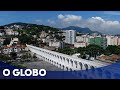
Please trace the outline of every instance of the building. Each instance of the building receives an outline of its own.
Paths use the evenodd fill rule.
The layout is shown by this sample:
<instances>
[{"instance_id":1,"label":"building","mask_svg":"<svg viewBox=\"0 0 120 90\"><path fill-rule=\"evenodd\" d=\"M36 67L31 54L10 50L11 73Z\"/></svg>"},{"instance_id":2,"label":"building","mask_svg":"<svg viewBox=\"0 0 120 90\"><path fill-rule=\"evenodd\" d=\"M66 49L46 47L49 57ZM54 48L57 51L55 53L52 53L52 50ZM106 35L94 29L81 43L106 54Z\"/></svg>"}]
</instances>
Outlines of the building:
<instances>
[{"instance_id":1,"label":"building","mask_svg":"<svg viewBox=\"0 0 120 90\"><path fill-rule=\"evenodd\" d=\"M108 36L110 35L106 36L107 42L107 46L110 45L114 45L114 36Z\"/></svg>"},{"instance_id":2,"label":"building","mask_svg":"<svg viewBox=\"0 0 120 90\"><path fill-rule=\"evenodd\" d=\"M4 42L5 39L1 38L0 39L0 46L2 46Z\"/></svg>"},{"instance_id":3,"label":"building","mask_svg":"<svg viewBox=\"0 0 120 90\"><path fill-rule=\"evenodd\" d=\"M96 33L92 33L93 38L94 37L96 37L100 34Z\"/></svg>"},{"instance_id":4,"label":"building","mask_svg":"<svg viewBox=\"0 0 120 90\"><path fill-rule=\"evenodd\" d=\"M94 38L89 38L89 44L92 44L97 45L101 47L106 48L107 46L107 39L104 37L92 37Z\"/></svg>"},{"instance_id":5,"label":"building","mask_svg":"<svg viewBox=\"0 0 120 90\"><path fill-rule=\"evenodd\" d=\"M118 45L120 45L120 36L118 39Z\"/></svg>"},{"instance_id":6,"label":"building","mask_svg":"<svg viewBox=\"0 0 120 90\"><path fill-rule=\"evenodd\" d=\"M69 44L74 44L76 41L76 31L74 30L66 30L65 42Z\"/></svg>"},{"instance_id":7,"label":"building","mask_svg":"<svg viewBox=\"0 0 120 90\"><path fill-rule=\"evenodd\" d=\"M49 44L50 47L60 48L64 48L65 45L64 42L60 41L50 41Z\"/></svg>"},{"instance_id":8,"label":"building","mask_svg":"<svg viewBox=\"0 0 120 90\"><path fill-rule=\"evenodd\" d=\"M21 51L26 51L26 46L21 45L17 45L15 46L4 46L2 50L3 53L6 54L10 54L12 52L16 52L17 53Z\"/></svg>"},{"instance_id":9,"label":"building","mask_svg":"<svg viewBox=\"0 0 120 90\"><path fill-rule=\"evenodd\" d=\"M87 43L82 41L80 42L75 42L74 45L75 48L84 47L88 46L87 45Z\"/></svg>"},{"instance_id":10,"label":"building","mask_svg":"<svg viewBox=\"0 0 120 90\"><path fill-rule=\"evenodd\" d=\"M0 36L6 35L5 34L4 27L0 26Z\"/></svg>"},{"instance_id":11,"label":"building","mask_svg":"<svg viewBox=\"0 0 120 90\"><path fill-rule=\"evenodd\" d=\"M118 37L116 35L114 38L114 45L118 45Z\"/></svg>"},{"instance_id":12,"label":"building","mask_svg":"<svg viewBox=\"0 0 120 90\"><path fill-rule=\"evenodd\" d=\"M2 54L2 49L0 47L0 54Z\"/></svg>"},{"instance_id":13,"label":"building","mask_svg":"<svg viewBox=\"0 0 120 90\"><path fill-rule=\"evenodd\" d=\"M81 36L76 36L76 42L82 42L80 41L88 43L88 36L87 35L83 35Z\"/></svg>"},{"instance_id":14,"label":"building","mask_svg":"<svg viewBox=\"0 0 120 90\"><path fill-rule=\"evenodd\" d=\"M116 36L107 35L106 37L107 41L107 46L110 45L116 45L116 46L120 45L120 37Z\"/></svg>"},{"instance_id":15,"label":"building","mask_svg":"<svg viewBox=\"0 0 120 90\"><path fill-rule=\"evenodd\" d=\"M40 37L41 38L46 38L47 34L45 31L42 31Z\"/></svg>"},{"instance_id":16,"label":"building","mask_svg":"<svg viewBox=\"0 0 120 90\"><path fill-rule=\"evenodd\" d=\"M0 36L4 36L5 34L4 30L0 30Z\"/></svg>"},{"instance_id":17,"label":"building","mask_svg":"<svg viewBox=\"0 0 120 90\"><path fill-rule=\"evenodd\" d=\"M14 30L12 29L7 28L6 30L5 28L6 35L17 35L20 34L16 31L12 31Z\"/></svg>"},{"instance_id":18,"label":"building","mask_svg":"<svg viewBox=\"0 0 120 90\"><path fill-rule=\"evenodd\" d=\"M12 46L14 44L18 44L18 40L19 42L18 38L15 38L11 39L11 40L9 45Z\"/></svg>"}]
</instances>

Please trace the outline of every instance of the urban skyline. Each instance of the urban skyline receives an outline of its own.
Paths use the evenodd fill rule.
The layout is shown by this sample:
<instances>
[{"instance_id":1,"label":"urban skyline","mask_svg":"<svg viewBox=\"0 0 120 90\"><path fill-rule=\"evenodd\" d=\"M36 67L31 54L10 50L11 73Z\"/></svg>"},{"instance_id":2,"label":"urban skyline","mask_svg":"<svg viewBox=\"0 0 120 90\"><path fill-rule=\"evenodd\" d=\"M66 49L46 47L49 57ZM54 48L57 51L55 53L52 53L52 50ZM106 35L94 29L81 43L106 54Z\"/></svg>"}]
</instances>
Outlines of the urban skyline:
<instances>
[{"instance_id":1,"label":"urban skyline","mask_svg":"<svg viewBox=\"0 0 120 90\"><path fill-rule=\"evenodd\" d=\"M68 26L72 26L87 27L91 29L93 31L98 31L107 34L119 34L120 26L120 12L118 11L0 11L0 25L3 25L15 22L23 22L30 23L41 24L55 27L60 28L66 27Z\"/></svg>"}]
</instances>

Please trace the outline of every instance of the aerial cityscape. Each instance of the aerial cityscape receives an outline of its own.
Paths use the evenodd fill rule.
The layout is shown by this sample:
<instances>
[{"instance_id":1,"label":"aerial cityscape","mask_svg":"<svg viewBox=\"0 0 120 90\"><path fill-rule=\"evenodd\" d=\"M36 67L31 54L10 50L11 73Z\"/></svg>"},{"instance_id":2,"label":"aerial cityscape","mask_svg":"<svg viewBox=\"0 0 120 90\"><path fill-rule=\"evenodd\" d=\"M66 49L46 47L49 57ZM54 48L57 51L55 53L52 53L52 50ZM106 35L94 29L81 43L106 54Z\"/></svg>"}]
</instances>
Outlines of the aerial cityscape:
<instances>
[{"instance_id":1,"label":"aerial cityscape","mask_svg":"<svg viewBox=\"0 0 120 90\"><path fill-rule=\"evenodd\" d=\"M36 69L44 68L49 71L66 71L81 70L88 70L86 69L101 67L115 63L120 61L120 12L106 11L65 11L29 11L0 11L0 62L9 63L9 64L23 68L38 68Z\"/></svg>"}]
</instances>

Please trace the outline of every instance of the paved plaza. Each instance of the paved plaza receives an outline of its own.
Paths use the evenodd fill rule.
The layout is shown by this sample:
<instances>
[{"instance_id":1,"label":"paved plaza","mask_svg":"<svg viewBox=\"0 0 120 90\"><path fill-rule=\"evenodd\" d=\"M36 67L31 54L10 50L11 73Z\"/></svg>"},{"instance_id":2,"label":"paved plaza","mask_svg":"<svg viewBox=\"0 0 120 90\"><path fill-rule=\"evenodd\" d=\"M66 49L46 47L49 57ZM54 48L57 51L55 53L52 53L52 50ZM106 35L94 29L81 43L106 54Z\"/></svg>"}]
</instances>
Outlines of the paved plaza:
<instances>
[{"instance_id":1,"label":"paved plaza","mask_svg":"<svg viewBox=\"0 0 120 90\"><path fill-rule=\"evenodd\" d=\"M36 60L38 61L30 62L25 62L24 65L28 67L26 68L34 69L32 68L37 69L44 69L48 71L64 71L62 69L58 68L55 66L43 60Z\"/></svg>"}]
</instances>

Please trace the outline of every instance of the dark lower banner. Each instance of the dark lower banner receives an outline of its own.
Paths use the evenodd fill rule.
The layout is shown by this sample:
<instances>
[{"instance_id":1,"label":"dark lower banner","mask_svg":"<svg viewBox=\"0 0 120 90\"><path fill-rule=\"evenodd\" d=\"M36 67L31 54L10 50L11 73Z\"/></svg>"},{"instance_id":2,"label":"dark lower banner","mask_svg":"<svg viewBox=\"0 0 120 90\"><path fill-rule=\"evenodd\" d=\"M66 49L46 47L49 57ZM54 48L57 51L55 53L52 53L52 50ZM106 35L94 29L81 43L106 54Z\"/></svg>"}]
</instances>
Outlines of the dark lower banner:
<instances>
[{"instance_id":1,"label":"dark lower banner","mask_svg":"<svg viewBox=\"0 0 120 90\"><path fill-rule=\"evenodd\" d=\"M120 63L118 62L119 63L114 63L114 64L99 68L95 68L86 70L76 71L47 71L44 69L39 69L41 70L35 69L29 69L23 68L19 68L15 66L10 65L2 62L0 62L0 79L120 79Z\"/></svg>"}]
</instances>

